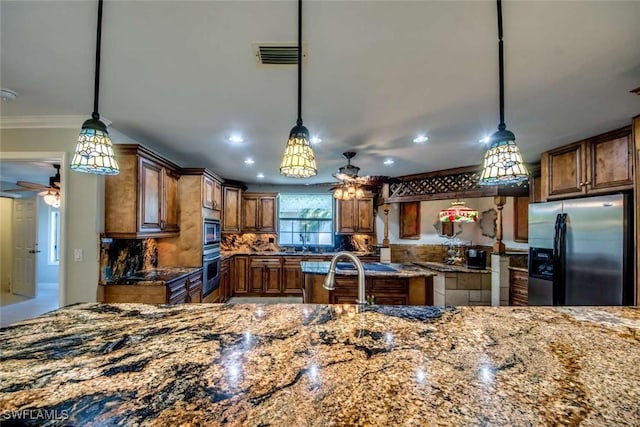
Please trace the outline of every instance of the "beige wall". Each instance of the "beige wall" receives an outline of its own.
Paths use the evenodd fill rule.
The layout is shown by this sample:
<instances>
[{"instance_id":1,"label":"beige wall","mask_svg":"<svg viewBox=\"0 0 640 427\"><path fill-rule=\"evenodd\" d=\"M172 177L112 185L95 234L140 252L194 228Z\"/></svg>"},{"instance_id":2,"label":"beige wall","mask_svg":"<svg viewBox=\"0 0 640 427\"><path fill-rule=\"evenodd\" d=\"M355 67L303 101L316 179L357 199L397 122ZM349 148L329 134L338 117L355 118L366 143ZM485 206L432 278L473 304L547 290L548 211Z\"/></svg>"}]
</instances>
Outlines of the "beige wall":
<instances>
[{"instance_id":1,"label":"beige wall","mask_svg":"<svg viewBox=\"0 0 640 427\"><path fill-rule=\"evenodd\" d=\"M434 201L423 201L420 206L421 214L421 236L419 240L399 239L399 203L390 204L389 221L389 237L390 243L403 244L446 244L447 240L437 234L434 224L438 219L438 213L443 209L451 205L452 200L438 200ZM514 216L514 201L513 197L508 197L503 209L503 241L508 249L526 250L529 246L525 243L518 243L513 241L514 232L513 228ZM484 236L478 223L455 224L456 233L461 229L462 233L458 235L459 239L465 242L471 242L475 245L490 246L494 243L495 239ZM467 206L478 210L482 216L483 211L496 209L493 197L482 197L484 198L461 199ZM383 242L384 226L383 220L384 214L383 208L378 208L376 223L377 242Z\"/></svg>"},{"instance_id":2,"label":"beige wall","mask_svg":"<svg viewBox=\"0 0 640 427\"><path fill-rule=\"evenodd\" d=\"M61 212L63 219L62 238L65 249L61 263L65 265L61 282L61 303L66 305L78 302L96 301L99 253L98 249L99 233L102 226L104 193L103 186L104 178L88 174L71 172L66 164L61 172L63 179L62 207ZM76 129L0 129L0 159L8 158L6 153L16 153L67 152L67 163L71 159L80 128L80 123ZM84 257L82 261L74 262L74 249L82 249Z\"/></svg>"},{"instance_id":3,"label":"beige wall","mask_svg":"<svg viewBox=\"0 0 640 427\"><path fill-rule=\"evenodd\" d=\"M9 198L0 198L0 286L2 291L9 291L10 287L10 282L12 270L12 226L12 217L13 201Z\"/></svg>"}]
</instances>

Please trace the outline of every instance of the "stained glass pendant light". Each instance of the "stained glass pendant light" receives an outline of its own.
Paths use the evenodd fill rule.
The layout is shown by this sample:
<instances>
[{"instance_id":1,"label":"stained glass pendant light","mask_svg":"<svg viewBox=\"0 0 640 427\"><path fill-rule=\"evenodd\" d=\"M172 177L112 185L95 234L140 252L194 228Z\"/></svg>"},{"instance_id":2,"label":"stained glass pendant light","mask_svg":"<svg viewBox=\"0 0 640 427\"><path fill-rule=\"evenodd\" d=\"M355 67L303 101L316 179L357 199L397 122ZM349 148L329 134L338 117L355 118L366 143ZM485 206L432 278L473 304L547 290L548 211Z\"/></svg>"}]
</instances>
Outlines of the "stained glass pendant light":
<instances>
[{"instance_id":1,"label":"stained glass pendant light","mask_svg":"<svg viewBox=\"0 0 640 427\"><path fill-rule=\"evenodd\" d=\"M103 0L98 0L98 7L95 71L94 92L94 110L90 119L83 123L76 147L75 153L70 166L73 171L103 175L117 175L119 172L119 167L114 155L113 146L108 133L106 125L100 120L100 116L98 111L99 99L99 83L101 36L102 18Z\"/></svg>"},{"instance_id":2,"label":"stained glass pendant light","mask_svg":"<svg viewBox=\"0 0 640 427\"><path fill-rule=\"evenodd\" d=\"M449 222L460 223L470 223L478 221L478 211L465 206L465 202L454 201L451 206L447 208L442 210L439 214L439 221L447 223Z\"/></svg>"},{"instance_id":3,"label":"stained glass pendant light","mask_svg":"<svg viewBox=\"0 0 640 427\"><path fill-rule=\"evenodd\" d=\"M298 115L296 125L291 130L283 158L280 167L280 173L285 176L299 178L307 178L317 175L317 170L314 154L309 139L309 131L303 124L301 112L301 106L302 102L301 93L302 61L302 1L298 0L298 105Z\"/></svg>"},{"instance_id":4,"label":"stained glass pendant light","mask_svg":"<svg viewBox=\"0 0 640 427\"><path fill-rule=\"evenodd\" d=\"M515 136L511 131L507 130L504 120L504 73L502 15L501 0L497 0L498 27L499 73L500 101L500 122L497 130L490 138L490 146L485 154L482 173L478 185L499 185L514 184L528 180L528 172L522 158L518 147L515 142Z\"/></svg>"}]
</instances>

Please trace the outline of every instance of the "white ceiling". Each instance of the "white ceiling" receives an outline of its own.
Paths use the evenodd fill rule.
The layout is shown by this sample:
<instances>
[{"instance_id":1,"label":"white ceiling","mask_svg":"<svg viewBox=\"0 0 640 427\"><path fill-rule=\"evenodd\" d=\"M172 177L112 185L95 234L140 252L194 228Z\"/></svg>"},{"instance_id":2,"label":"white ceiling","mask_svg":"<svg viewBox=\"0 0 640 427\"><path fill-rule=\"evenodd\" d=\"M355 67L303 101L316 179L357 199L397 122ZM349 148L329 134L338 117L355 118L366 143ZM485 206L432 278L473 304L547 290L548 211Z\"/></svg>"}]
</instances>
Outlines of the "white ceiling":
<instances>
[{"instance_id":1,"label":"white ceiling","mask_svg":"<svg viewBox=\"0 0 640 427\"><path fill-rule=\"evenodd\" d=\"M296 68L272 69L256 66L251 47L252 42L289 42L297 40L297 1L106 1L104 8L100 113L113 122L112 127L169 155L182 166L207 167L225 177L255 184L257 172L263 172L265 182L283 184L332 181L331 173L346 162L341 152L358 151L353 163L361 167L361 175L402 175L481 163L484 148L477 139L496 130L498 119L498 97L496 5L494 1L303 1L303 40L308 46L308 62L303 71L303 115L305 126L325 140L314 147L320 175L309 181L280 177L278 167L288 134L296 119ZM505 42L506 124L515 134L526 161L535 162L544 150L629 124L631 117L640 113L640 97L629 92L640 85L640 1L504 1L503 6ZM2 116L61 115L90 115L93 103L93 76L97 1L1 1L1 86L19 92L19 99L2 105ZM239 131L246 141L241 144L228 143L227 136ZM421 146L411 141L421 131L431 138ZM242 162L247 156L256 160L251 167ZM382 164L387 157L396 160L390 167Z\"/></svg>"}]
</instances>

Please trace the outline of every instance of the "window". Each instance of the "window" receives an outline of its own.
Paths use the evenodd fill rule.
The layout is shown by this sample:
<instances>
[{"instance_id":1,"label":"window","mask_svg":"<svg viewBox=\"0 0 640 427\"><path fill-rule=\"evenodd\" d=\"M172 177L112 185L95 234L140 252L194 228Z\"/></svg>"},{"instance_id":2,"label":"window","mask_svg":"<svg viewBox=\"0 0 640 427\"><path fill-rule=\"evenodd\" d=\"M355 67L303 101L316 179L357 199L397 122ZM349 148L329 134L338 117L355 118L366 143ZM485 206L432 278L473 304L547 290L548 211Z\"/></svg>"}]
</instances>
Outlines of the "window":
<instances>
[{"instance_id":1,"label":"window","mask_svg":"<svg viewBox=\"0 0 640 427\"><path fill-rule=\"evenodd\" d=\"M333 198L331 194L279 194L279 223L278 242L280 246L302 246L311 247L324 246L333 247Z\"/></svg>"},{"instance_id":2,"label":"window","mask_svg":"<svg viewBox=\"0 0 640 427\"><path fill-rule=\"evenodd\" d=\"M60 256L59 257L60 229L60 214L59 210L50 208L49 217L49 229L50 233L49 238L49 250L48 265L58 265Z\"/></svg>"}]
</instances>

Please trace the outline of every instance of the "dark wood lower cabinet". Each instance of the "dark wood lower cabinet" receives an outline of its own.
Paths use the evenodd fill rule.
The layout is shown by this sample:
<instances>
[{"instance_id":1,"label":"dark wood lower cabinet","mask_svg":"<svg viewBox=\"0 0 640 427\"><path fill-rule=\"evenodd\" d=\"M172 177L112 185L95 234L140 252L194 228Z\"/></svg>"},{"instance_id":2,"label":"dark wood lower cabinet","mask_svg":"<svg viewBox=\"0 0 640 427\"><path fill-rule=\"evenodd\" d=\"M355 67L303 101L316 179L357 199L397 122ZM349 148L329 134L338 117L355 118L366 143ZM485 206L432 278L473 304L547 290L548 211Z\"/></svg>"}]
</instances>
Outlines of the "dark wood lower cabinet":
<instances>
[{"instance_id":1,"label":"dark wood lower cabinet","mask_svg":"<svg viewBox=\"0 0 640 427\"><path fill-rule=\"evenodd\" d=\"M240 295L249 293L248 281L247 276L248 276L249 258L248 256L234 256L232 262L233 262L233 266L231 278L233 287L233 291L234 295Z\"/></svg>"},{"instance_id":2,"label":"dark wood lower cabinet","mask_svg":"<svg viewBox=\"0 0 640 427\"><path fill-rule=\"evenodd\" d=\"M303 280L304 280L302 270L300 264L300 259L296 258L292 259L283 258L283 263L282 270L283 274L282 291L284 294L298 295L302 294Z\"/></svg>"},{"instance_id":3,"label":"dark wood lower cabinet","mask_svg":"<svg viewBox=\"0 0 640 427\"><path fill-rule=\"evenodd\" d=\"M202 271L201 271L188 276L186 287L187 291L187 303L202 303L203 282L202 275Z\"/></svg>"},{"instance_id":4,"label":"dark wood lower cabinet","mask_svg":"<svg viewBox=\"0 0 640 427\"><path fill-rule=\"evenodd\" d=\"M202 276L202 270L200 269L186 276L168 282L164 285L137 285L133 284L123 285L100 285L103 293L103 302L108 303L132 303L165 304L198 303L202 302L202 291L203 287Z\"/></svg>"},{"instance_id":5,"label":"dark wood lower cabinet","mask_svg":"<svg viewBox=\"0 0 640 427\"><path fill-rule=\"evenodd\" d=\"M373 304L380 305L433 305L433 278L430 276L409 278L393 277L369 277L365 279L366 296ZM358 291L357 276L336 276L335 283L335 290L327 291L322 286L325 276L316 274L304 274L304 284L305 282L303 301L307 303L324 304L353 304L357 301Z\"/></svg>"},{"instance_id":6,"label":"dark wood lower cabinet","mask_svg":"<svg viewBox=\"0 0 640 427\"><path fill-rule=\"evenodd\" d=\"M509 304L513 306L528 306L528 272L524 271L509 269Z\"/></svg>"},{"instance_id":7,"label":"dark wood lower cabinet","mask_svg":"<svg viewBox=\"0 0 640 427\"><path fill-rule=\"evenodd\" d=\"M227 258L221 261L220 266L220 276L219 295L218 302L226 302L231 295L231 260Z\"/></svg>"}]
</instances>

